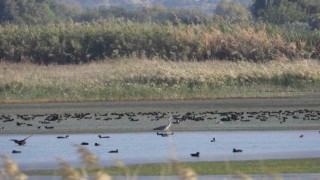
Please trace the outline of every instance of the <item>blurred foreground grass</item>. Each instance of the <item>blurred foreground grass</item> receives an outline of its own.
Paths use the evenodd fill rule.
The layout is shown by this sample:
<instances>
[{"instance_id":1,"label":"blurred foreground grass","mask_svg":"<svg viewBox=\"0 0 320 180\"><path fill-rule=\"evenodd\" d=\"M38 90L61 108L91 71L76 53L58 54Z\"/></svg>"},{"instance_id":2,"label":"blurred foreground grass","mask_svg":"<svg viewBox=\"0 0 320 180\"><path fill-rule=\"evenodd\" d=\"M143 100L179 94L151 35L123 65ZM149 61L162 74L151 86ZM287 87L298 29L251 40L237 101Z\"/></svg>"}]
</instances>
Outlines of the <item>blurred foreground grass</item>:
<instances>
[{"instance_id":1,"label":"blurred foreground grass","mask_svg":"<svg viewBox=\"0 0 320 180\"><path fill-rule=\"evenodd\" d=\"M9 180L9 179L20 180L28 179L28 176L40 175L45 176L60 176L65 180L82 180L86 179L107 180L112 179L112 176L124 176L128 178L137 179L138 176L159 176L159 180L162 177L176 175L185 180L192 180L197 179L198 175L237 175L243 179L250 179L250 175L255 174L262 174L271 176L275 179L281 179L281 173L320 173L320 158L306 159L267 160L234 161L212 162L197 162L183 163L173 160L170 163L156 164L134 165L128 166L121 162L116 160L114 167L99 167L98 162L98 158L85 148L80 146L76 146L82 162L82 168L76 168L70 165L66 162L58 158L60 169L58 170L45 170L21 172L17 164L6 156L2 156L3 162L3 166L0 170L0 179Z\"/></svg>"}]
</instances>

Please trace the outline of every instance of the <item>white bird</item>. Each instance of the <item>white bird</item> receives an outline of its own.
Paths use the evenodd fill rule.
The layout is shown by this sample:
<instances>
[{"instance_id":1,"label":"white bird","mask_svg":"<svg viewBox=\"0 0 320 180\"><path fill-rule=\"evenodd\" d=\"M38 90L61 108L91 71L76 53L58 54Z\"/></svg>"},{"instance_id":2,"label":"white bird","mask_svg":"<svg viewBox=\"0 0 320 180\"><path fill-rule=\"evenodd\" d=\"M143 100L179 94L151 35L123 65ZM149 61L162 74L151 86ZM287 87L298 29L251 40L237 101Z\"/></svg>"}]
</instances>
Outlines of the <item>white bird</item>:
<instances>
[{"instance_id":1,"label":"white bird","mask_svg":"<svg viewBox=\"0 0 320 180\"><path fill-rule=\"evenodd\" d=\"M170 117L168 120L169 124L161 126L158 127L153 129L154 130L161 130L165 131L169 129L172 123L171 120L174 118Z\"/></svg>"}]
</instances>

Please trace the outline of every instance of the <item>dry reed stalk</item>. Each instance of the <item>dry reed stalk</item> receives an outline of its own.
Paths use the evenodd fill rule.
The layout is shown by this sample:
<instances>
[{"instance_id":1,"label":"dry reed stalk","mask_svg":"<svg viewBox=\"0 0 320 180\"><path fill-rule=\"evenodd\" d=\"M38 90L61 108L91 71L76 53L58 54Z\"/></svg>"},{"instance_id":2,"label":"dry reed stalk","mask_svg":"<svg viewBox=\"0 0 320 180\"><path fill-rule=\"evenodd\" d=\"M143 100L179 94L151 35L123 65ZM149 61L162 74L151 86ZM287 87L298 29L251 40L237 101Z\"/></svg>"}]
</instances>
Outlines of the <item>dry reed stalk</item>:
<instances>
[{"instance_id":1,"label":"dry reed stalk","mask_svg":"<svg viewBox=\"0 0 320 180\"><path fill-rule=\"evenodd\" d=\"M67 163L60 159L57 161L59 161L59 165L61 169L62 175L62 179L65 180L85 180L86 178L81 176L79 172L73 167Z\"/></svg>"},{"instance_id":2,"label":"dry reed stalk","mask_svg":"<svg viewBox=\"0 0 320 180\"><path fill-rule=\"evenodd\" d=\"M4 180L27 180L28 178L24 173L20 172L18 165L12 160L8 157L3 155L1 156L2 158L4 163L4 167L0 169L0 178Z\"/></svg>"}]
</instances>

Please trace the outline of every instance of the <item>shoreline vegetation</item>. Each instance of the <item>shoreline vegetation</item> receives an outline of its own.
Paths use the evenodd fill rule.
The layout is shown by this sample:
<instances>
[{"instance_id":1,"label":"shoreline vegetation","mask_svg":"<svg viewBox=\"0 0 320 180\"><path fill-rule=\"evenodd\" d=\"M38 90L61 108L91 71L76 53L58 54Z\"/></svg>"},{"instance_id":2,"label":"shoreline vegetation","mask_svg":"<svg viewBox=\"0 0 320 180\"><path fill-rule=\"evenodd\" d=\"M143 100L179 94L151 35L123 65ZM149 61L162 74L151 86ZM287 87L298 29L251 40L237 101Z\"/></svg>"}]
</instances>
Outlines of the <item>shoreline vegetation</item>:
<instances>
[{"instance_id":1,"label":"shoreline vegetation","mask_svg":"<svg viewBox=\"0 0 320 180\"><path fill-rule=\"evenodd\" d=\"M320 88L320 64L318 60L271 61L263 63L259 63L243 61L238 62L222 61L188 62L174 62L161 60L139 59L121 59L117 60L106 60L102 62L95 62L79 65L72 64L66 65L39 65L27 63L13 63L0 62L0 99L1 103L45 102L69 102L92 101L118 101L141 100L168 100L201 99L256 97L288 97L310 92L317 92Z\"/></svg>"},{"instance_id":2,"label":"shoreline vegetation","mask_svg":"<svg viewBox=\"0 0 320 180\"><path fill-rule=\"evenodd\" d=\"M179 168L185 168L185 170L189 170L190 175L192 174L196 176L211 175L232 175L242 177L244 178L245 176L250 177L250 175L262 175L260 174L268 175L275 178L275 179L280 178L282 173L319 173L320 169L318 165L320 158L313 158L311 159L288 159L266 160L232 161L203 162L177 162L153 164L141 165L125 165L120 162L116 162L115 166L111 167L107 167L101 168L102 171L107 173L112 176L116 176L120 175L127 176L157 176L161 177L178 175L182 176ZM26 171L25 173L28 175L60 176L63 175L63 171L59 170L40 170L36 171Z\"/></svg>"}]
</instances>

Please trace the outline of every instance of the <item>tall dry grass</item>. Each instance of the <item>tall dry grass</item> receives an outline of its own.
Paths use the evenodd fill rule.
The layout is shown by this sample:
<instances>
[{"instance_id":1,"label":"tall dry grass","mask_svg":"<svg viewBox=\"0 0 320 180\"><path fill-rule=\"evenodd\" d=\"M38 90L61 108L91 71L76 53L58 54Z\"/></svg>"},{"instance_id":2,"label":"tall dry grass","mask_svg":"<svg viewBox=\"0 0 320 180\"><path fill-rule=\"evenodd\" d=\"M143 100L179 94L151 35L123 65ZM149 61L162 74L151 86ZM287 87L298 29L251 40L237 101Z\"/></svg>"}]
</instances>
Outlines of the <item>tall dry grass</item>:
<instances>
[{"instance_id":1,"label":"tall dry grass","mask_svg":"<svg viewBox=\"0 0 320 180\"><path fill-rule=\"evenodd\" d=\"M23 101L49 101L106 100L151 99L210 98L225 96L234 91L238 91L240 93L251 92L257 95L264 92L275 92L285 90L313 91L319 89L320 69L320 62L312 60L288 61L275 61L264 63L236 62L222 61L192 62L168 62L159 60L135 59L125 60L98 62L82 65L53 65L45 66L30 64L20 64L0 63L0 98L2 102Z\"/></svg>"}]
</instances>

